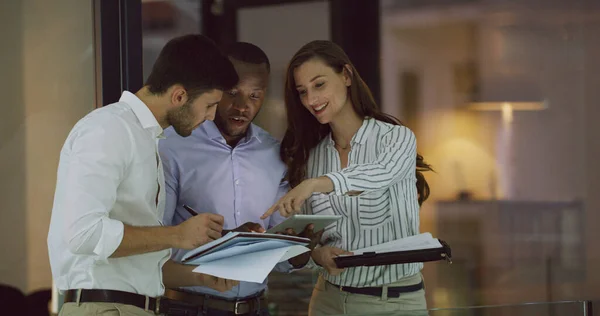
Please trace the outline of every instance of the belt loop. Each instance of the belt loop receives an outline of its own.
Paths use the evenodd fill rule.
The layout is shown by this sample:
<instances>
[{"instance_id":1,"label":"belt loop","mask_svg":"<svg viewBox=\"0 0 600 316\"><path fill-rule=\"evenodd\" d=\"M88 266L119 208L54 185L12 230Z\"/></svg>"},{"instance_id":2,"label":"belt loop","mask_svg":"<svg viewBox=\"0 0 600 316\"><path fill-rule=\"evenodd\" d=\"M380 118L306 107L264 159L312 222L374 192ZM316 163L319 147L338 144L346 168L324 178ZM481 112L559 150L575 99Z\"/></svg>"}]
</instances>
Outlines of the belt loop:
<instances>
[{"instance_id":1,"label":"belt loop","mask_svg":"<svg viewBox=\"0 0 600 316\"><path fill-rule=\"evenodd\" d=\"M155 304L155 308L154 312L156 315L160 315L161 307L161 305L160 307L162 297L158 296L160 297L156 297Z\"/></svg>"},{"instance_id":2,"label":"belt loop","mask_svg":"<svg viewBox=\"0 0 600 316\"><path fill-rule=\"evenodd\" d=\"M149 303L150 299L149 296L145 296L145 305L144 309L145 311L149 311Z\"/></svg>"},{"instance_id":3,"label":"belt loop","mask_svg":"<svg viewBox=\"0 0 600 316\"><path fill-rule=\"evenodd\" d=\"M383 285L382 288L382 293L381 300L383 301L387 301L388 299L388 285Z\"/></svg>"},{"instance_id":4,"label":"belt loop","mask_svg":"<svg viewBox=\"0 0 600 316\"><path fill-rule=\"evenodd\" d=\"M79 308L83 289L79 289L77 290L76 299L76 304Z\"/></svg>"},{"instance_id":5,"label":"belt loop","mask_svg":"<svg viewBox=\"0 0 600 316\"><path fill-rule=\"evenodd\" d=\"M261 304L260 302L261 296L258 296L256 299L256 315L260 315L261 309Z\"/></svg>"},{"instance_id":6,"label":"belt loop","mask_svg":"<svg viewBox=\"0 0 600 316\"><path fill-rule=\"evenodd\" d=\"M208 306L209 296L207 295L205 295L204 303L202 307L202 315L208 315Z\"/></svg>"}]
</instances>

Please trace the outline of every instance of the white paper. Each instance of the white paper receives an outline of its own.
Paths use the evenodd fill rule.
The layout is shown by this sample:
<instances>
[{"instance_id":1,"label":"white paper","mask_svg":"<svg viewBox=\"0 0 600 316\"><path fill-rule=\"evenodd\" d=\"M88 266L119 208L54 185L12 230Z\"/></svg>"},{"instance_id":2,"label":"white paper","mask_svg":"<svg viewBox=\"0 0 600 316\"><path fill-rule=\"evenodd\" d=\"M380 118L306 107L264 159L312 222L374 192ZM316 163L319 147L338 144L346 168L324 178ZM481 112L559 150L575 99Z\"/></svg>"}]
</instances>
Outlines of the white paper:
<instances>
[{"instance_id":1,"label":"white paper","mask_svg":"<svg viewBox=\"0 0 600 316\"><path fill-rule=\"evenodd\" d=\"M308 251L311 251L306 247L297 245L295 246L290 246L288 250L280 260L279 262L283 262L304 253Z\"/></svg>"},{"instance_id":2,"label":"white paper","mask_svg":"<svg viewBox=\"0 0 600 316\"><path fill-rule=\"evenodd\" d=\"M261 242L248 243L248 242L239 243L228 248L223 249L200 257L196 259L189 261L188 265L189 264L195 265L217 260L224 258L237 256L241 254L261 252L261 251L285 247L290 247L289 243L281 241L275 240L266 240Z\"/></svg>"},{"instance_id":3,"label":"white paper","mask_svg":"<svg viewBox=\"0 0 600 316\"><path fill-rule=\"evenodd\" d=\"M192 271L227 279L240 281L262 283L277 264L310 250L304 246L309 244L309 239L290 238L269 234L245 234L234 232L188 252L184 256L185 264L198 266ZM185 260L188 258L195 258L192 260Z\"/></svg>"},{"instance_id":4,"label":"white paper","mask_svg":"<svg viewBox=\"0 0 600 316\"><path fill-rule=\"evenodd\" d=\"M441 248L442 246L438 239L432 237L431 233L423 233L421 234L412 236L377 245L352 251L354 255L360 255L367 252L372 252L381 253L399 251L419 250L424 249Z\"/></svg>"},{"instance_id":5,"label":"white paper","mask_svg":"<svg viewBox=\"0 0 600 316\"><path fill-rule=\"evenodd\" d=\"M297 245L247 253L237 255L234 257L228 257L200 264L200 265L193 270L194 272L207 274L226 279L249 282L263 283L276 264L309 250L307 247Z\"/></svg>"}]
</instances>

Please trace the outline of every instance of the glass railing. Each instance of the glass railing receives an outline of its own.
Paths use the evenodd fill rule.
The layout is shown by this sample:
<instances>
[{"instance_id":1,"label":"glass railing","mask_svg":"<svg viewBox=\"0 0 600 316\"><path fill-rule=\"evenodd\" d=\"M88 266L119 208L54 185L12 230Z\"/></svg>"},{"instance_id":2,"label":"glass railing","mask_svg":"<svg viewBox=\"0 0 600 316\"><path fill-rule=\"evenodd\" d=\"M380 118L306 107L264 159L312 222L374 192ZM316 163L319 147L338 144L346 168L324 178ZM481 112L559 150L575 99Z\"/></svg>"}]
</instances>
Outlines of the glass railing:
<instances>
[{"instance_id":1,"label":"glass railing","mask_svg":"<svg viewBox=\"0 0 600 316\"><path fill-rule=\"evenodd\" d=\"M554 316L593 316L592 306L595 305L590 301L562 301L558 302L540 302L504 305L476 306L471 306L447 308L435 308L428 310L400 311L375 312L369 313L362 312L356 314L348 313L339 315L352 316L366 315L389 316L470 316Z\"/></svg>"}]
</instances>

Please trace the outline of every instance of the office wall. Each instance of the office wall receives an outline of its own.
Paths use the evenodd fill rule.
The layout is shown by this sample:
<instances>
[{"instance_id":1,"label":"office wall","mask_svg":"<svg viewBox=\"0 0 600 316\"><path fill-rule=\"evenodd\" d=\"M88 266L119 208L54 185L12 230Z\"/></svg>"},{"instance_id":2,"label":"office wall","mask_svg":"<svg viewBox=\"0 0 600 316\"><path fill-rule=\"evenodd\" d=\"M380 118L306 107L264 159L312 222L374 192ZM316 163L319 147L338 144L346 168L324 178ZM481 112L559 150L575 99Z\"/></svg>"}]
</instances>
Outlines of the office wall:
<instances>
[{"instance_id":1,"label":"office wall","mask_svg":"<svg viewBox=\"0 0 600 316\"><path fill-rule=\"evenodd\" d=\"M600 178L600 125L598 121L600 117L600 90L597 85L600 80L600 63L598 59L600 55L600 19L595 19L584 24L582 33L584 45L583 61L585 70L584 85L584 97L585 109L583 125L584 131L582 138L584 142L584 171L586 175L584 181L585 185L582 193L585 197L586 217L587 262L589 271L588 278L588 285L584 296L597 298L600 291L600 273L597 268L600 264L600 249L595 242L600 239L600 231L597 226L600 221Z\"/></svg>"},{"instance_id":2,"label":"office wall","mask_svg":"<svg viewBox=\"0 0 600 316\"><path fill-rule=\"evenodd\" d=\"M26 223L25 164L25 128L24 124L25 116L23 85L23 32L21 28L23 17L23 4L19 1L1 1L0 9L0 41L11 45L2 45L2 55L0 55L0 67L3 73L0 77L0 94L3 98L0 110L0 198L2 205L0 212L0 250L3 254L0 260L0 282L23 289L27 288L27 272L25 268L27 262Z\"/></svg>"},{"instance_id":3,"label":"office wall","mask_svg":"<svg viewBox=\"0 0 600 316\"><path fill-rule=\"evenodd\" d=\"M46 241L55 185L59 152L68 133L77 120L94 108L94 88L93 25L91 1L63 0L49 2L44 0L26 0L22 1L1 1L0 12L7 17L2 19L2 41L11 45L3 45L3 53L0 63L7 64L1 79L9 82L0 86L3 95L9 95L9 102L3 106L1 141L0 145L2 176L0 180L2 199L5 203L2 211L0 248L11 250L0 262L0 282L17 286L26 292L50 287L52 282L48 258Z\"/></svg>"},{"instance_id":4,"label":"office wall","mask_svg":"<svg viewBox=\"0 0 600 316\"><path fill-rule=\"evenodd\" d=\"M238 40L252 43L262 48L269 57L271 65L271 71L268 94L260 113L256 117L254 122L279 139L283 138L287 125L283 95L287 65L294 54L303 45L313 40L321 39L326 40L330 39L329 26L329 6L327 2L309 2L292 4L278 5L240 9L238 16ZM311 23L306 23L306 17L310 17Z\"/></svg>"}]
</instances>

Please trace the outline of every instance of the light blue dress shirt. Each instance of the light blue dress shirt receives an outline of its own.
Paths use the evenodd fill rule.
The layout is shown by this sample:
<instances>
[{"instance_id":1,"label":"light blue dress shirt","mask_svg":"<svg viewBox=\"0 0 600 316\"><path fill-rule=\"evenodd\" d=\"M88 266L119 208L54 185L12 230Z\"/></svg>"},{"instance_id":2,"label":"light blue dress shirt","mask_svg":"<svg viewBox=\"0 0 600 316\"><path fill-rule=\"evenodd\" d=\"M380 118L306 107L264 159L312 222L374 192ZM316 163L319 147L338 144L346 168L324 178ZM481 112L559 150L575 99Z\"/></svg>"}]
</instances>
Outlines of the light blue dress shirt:
<instances>
[{"instance_id":1,"label":"light blue dress shirt","mask_svg":"<svg viewBox=\"0 0 600 316\"><path fill-rule=\"evenodd\" d=\"M289 190L288 183L283 180L286 170L285 164L279 158L279 142L255 124L250 124L246 137L242 138L236 147L229 146L214 123L208 120L193 131L192 135L186 138L179 136L171 127L165 130L166 139L159 140L159 148L165 171L166 206L164 217L164 225L177 225L192 216L181 206L185 203L200 213L210 212L224 216L224 229L233 229L247 222L259 223L266 229L276 225L285 220L277 212L269 218L261 220L261 216ZM226 298L244 298L258 293L266 288L266 280L264 284L242 282L231 290L223 293L204 287L190 287L185 290ZM276 266L275 270L281 272L291 272L292 267L287 261ZM186 251L174 248L172 258L176 261L180 261Z\"/></svg>"}]
</instances>

